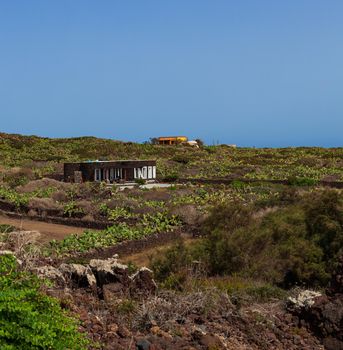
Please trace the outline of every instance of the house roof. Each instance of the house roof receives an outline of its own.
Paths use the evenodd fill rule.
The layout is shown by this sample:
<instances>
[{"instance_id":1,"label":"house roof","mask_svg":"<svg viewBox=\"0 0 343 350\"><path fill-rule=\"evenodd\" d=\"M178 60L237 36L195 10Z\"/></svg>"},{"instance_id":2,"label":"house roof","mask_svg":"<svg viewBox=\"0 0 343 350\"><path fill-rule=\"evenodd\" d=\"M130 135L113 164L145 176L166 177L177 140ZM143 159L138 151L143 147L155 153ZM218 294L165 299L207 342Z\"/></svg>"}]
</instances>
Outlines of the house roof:
<instances>
[{"instance_id":1,"label":"house roof","mask_svg":"<svg viewBox=\"0 0 343 350\"><path fill-rule=\"evenodd\" d=\"M123 163L130 162L154 162L157 160L151 159L132 159L130 160L127 159L123 160L91 160L76 162L65 162L65 164L78 164L99 163L114 163L119 162Z\"/></svg>"},{"instance_id":2,"label":"house roof","mask_svg":"<svg viewBox=\"0 0 343 350\"><path fill-rule=\"evenodd\" d=\"M156 138L160 140L161 139L175 139L182 138L189 139L187 138L189 137L185 136L179 135L181 136L163 136Z\"/></svg>"}]
</instances>

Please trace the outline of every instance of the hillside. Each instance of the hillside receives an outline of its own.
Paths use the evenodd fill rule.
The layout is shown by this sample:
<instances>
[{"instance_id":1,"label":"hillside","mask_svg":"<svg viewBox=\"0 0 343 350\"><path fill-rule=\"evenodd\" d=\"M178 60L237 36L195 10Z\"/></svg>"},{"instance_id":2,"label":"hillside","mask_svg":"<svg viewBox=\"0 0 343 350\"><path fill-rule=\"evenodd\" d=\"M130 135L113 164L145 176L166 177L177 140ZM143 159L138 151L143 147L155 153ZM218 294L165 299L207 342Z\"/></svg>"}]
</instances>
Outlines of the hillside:
<instances>
[{"instance_id":1,"label":"hillside","mask_svg":"<svg viewBox=\"0 0 343 350\"><path fill-rule=\"evenodd\" d=\"M29 349L69 348L74 349L186 350L251 349L319 349L336 350L342 348L342 280L341 276L343 249L343 149L301 148L268 149L232 148L225 145L203 147L199 149L183 146L161 146L131 143L87 137L64 139L53 139L28 136L0 134L0 277L6 292L6 300L0 298L0 311L7 331L0 334L0 347L15 349L22 343ZM92 159L124 159L128 158L157 159L158 179L171 182L171 187L147 189L139 185L120 191L103 183L66 183L61 180L63 162ZM47 345L38 345L41 339L46 339ZM50 320L47 327L42 326L46 318Z\"/></svg>"},{"instance_id":2,"label":"hillside","mask_svg":"<svg viewBox=\"0 0 343 350\"><path fill-rule=\"evenodd\" d=\"M324 180L337 181L342 180L343 170L343 148L326 149L320 148L286 148L278 149L232 148L225 145L217 146L206 146L200 149L181 146L161 146L146 144L128 143L92 137L84 137L64 139L53 139L30 136L13 135L0 133L0 164L7 166L28 166L32 168L45 162L47 166L66 161L73 161L93 159L107 160L112 159L147 159L152 158L158 160L158 171L161 178L170 175L185 178L201 178L232 177L251 179L275 179L284 180L294 177L310 178L316 180Z\"/></svg>"}]
</instances>

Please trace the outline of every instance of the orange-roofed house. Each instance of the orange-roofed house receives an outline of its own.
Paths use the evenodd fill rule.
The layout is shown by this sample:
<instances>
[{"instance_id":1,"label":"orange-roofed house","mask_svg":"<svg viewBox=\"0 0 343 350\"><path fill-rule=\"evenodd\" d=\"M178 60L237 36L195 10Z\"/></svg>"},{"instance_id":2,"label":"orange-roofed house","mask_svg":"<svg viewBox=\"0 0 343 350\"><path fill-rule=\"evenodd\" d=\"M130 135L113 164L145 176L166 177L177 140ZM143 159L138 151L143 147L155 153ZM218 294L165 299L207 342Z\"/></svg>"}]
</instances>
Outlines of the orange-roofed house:
<instances>
[{"instance_id":1,"label":"orange-roofed house","mask_svg":"<svg viewBox=\"0 0 343 350\"><path fill-rule=\"evenodd\" d=\"M157 143L161 145L174 145L182 143L186 143L188 140L189 139L185 136L167 136L165 137L158 137L157 139Z\"/></svg>"}]
</instances>

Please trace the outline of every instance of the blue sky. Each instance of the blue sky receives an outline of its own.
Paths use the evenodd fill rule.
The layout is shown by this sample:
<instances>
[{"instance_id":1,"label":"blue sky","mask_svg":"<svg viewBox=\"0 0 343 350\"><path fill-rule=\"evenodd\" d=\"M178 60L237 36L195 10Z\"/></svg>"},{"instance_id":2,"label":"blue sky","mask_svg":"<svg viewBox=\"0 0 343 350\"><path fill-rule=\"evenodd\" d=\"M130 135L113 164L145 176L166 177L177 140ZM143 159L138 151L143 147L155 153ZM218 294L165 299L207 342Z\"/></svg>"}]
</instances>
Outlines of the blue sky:
<instances>
[{"instance_id":1,"label":"blue sky","mask_svg":"<svg viewBox=\"0 0 343 350\"><path fill-rule=\"evenodd\" d=\"M208 143L235 143L241 146L341 146L343 125L343 1L339 0L175 0L171 1L151 0L72 0L0 0L0 131L56 137L88 135L134 141L144 141L153 136L176 134L183 134L204 139Z\"/></svg>"}]
</instances>

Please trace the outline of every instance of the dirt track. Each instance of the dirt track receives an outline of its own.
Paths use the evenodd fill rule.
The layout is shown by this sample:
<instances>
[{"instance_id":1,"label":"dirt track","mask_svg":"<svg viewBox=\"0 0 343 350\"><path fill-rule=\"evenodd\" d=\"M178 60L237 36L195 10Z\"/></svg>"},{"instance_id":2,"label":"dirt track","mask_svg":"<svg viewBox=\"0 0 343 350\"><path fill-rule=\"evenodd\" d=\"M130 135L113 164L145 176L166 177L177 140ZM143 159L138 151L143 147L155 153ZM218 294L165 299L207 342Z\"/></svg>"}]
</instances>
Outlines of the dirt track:
<instances>
[{"instance_id":1,"label":"dirt track","mask_svg":"<svg viewBox=\"0 0 343 350\"><path fill-rule=\"evenodd\" d=\"M86 228L68 226L66 225L54 224L41 221L37 221L26 219L19 219L6 217L1 215L0 218L0 224L8 224L16 227L23 230L35 230L40 232L41 234L40 242L44 243L50 241L54 239L61 240L67 236L74 233L82 233Z\"/></svg>"},{"instance_id":2,"label":"dirt track","mask_svg":"<svg viewBox=\"0 0 343 350\"><path fill-rule=\"evenodd\" d=\"M186 244L191 244L195 238L191 238L191 234L182 233L178 231L158 234L138 240L128 241L120 243L114 246L100 249L82 254L80 255L88 260L92 258L107 258L111 257L115 254L118 254L123 262L130 262L134 263L138 266L145 266L148 264L151 257L159 253L163 253L167 249L180 237L184 239ZM0 215L0 224L8 224L22 230L30 230L39 231L41 234L39 241L44 244L54 239L61 240L67 236L74 233L79 234L88 228L77 227L51 223L27 219L12 218L5 215Z\"/></svg>"}]
</instances>

